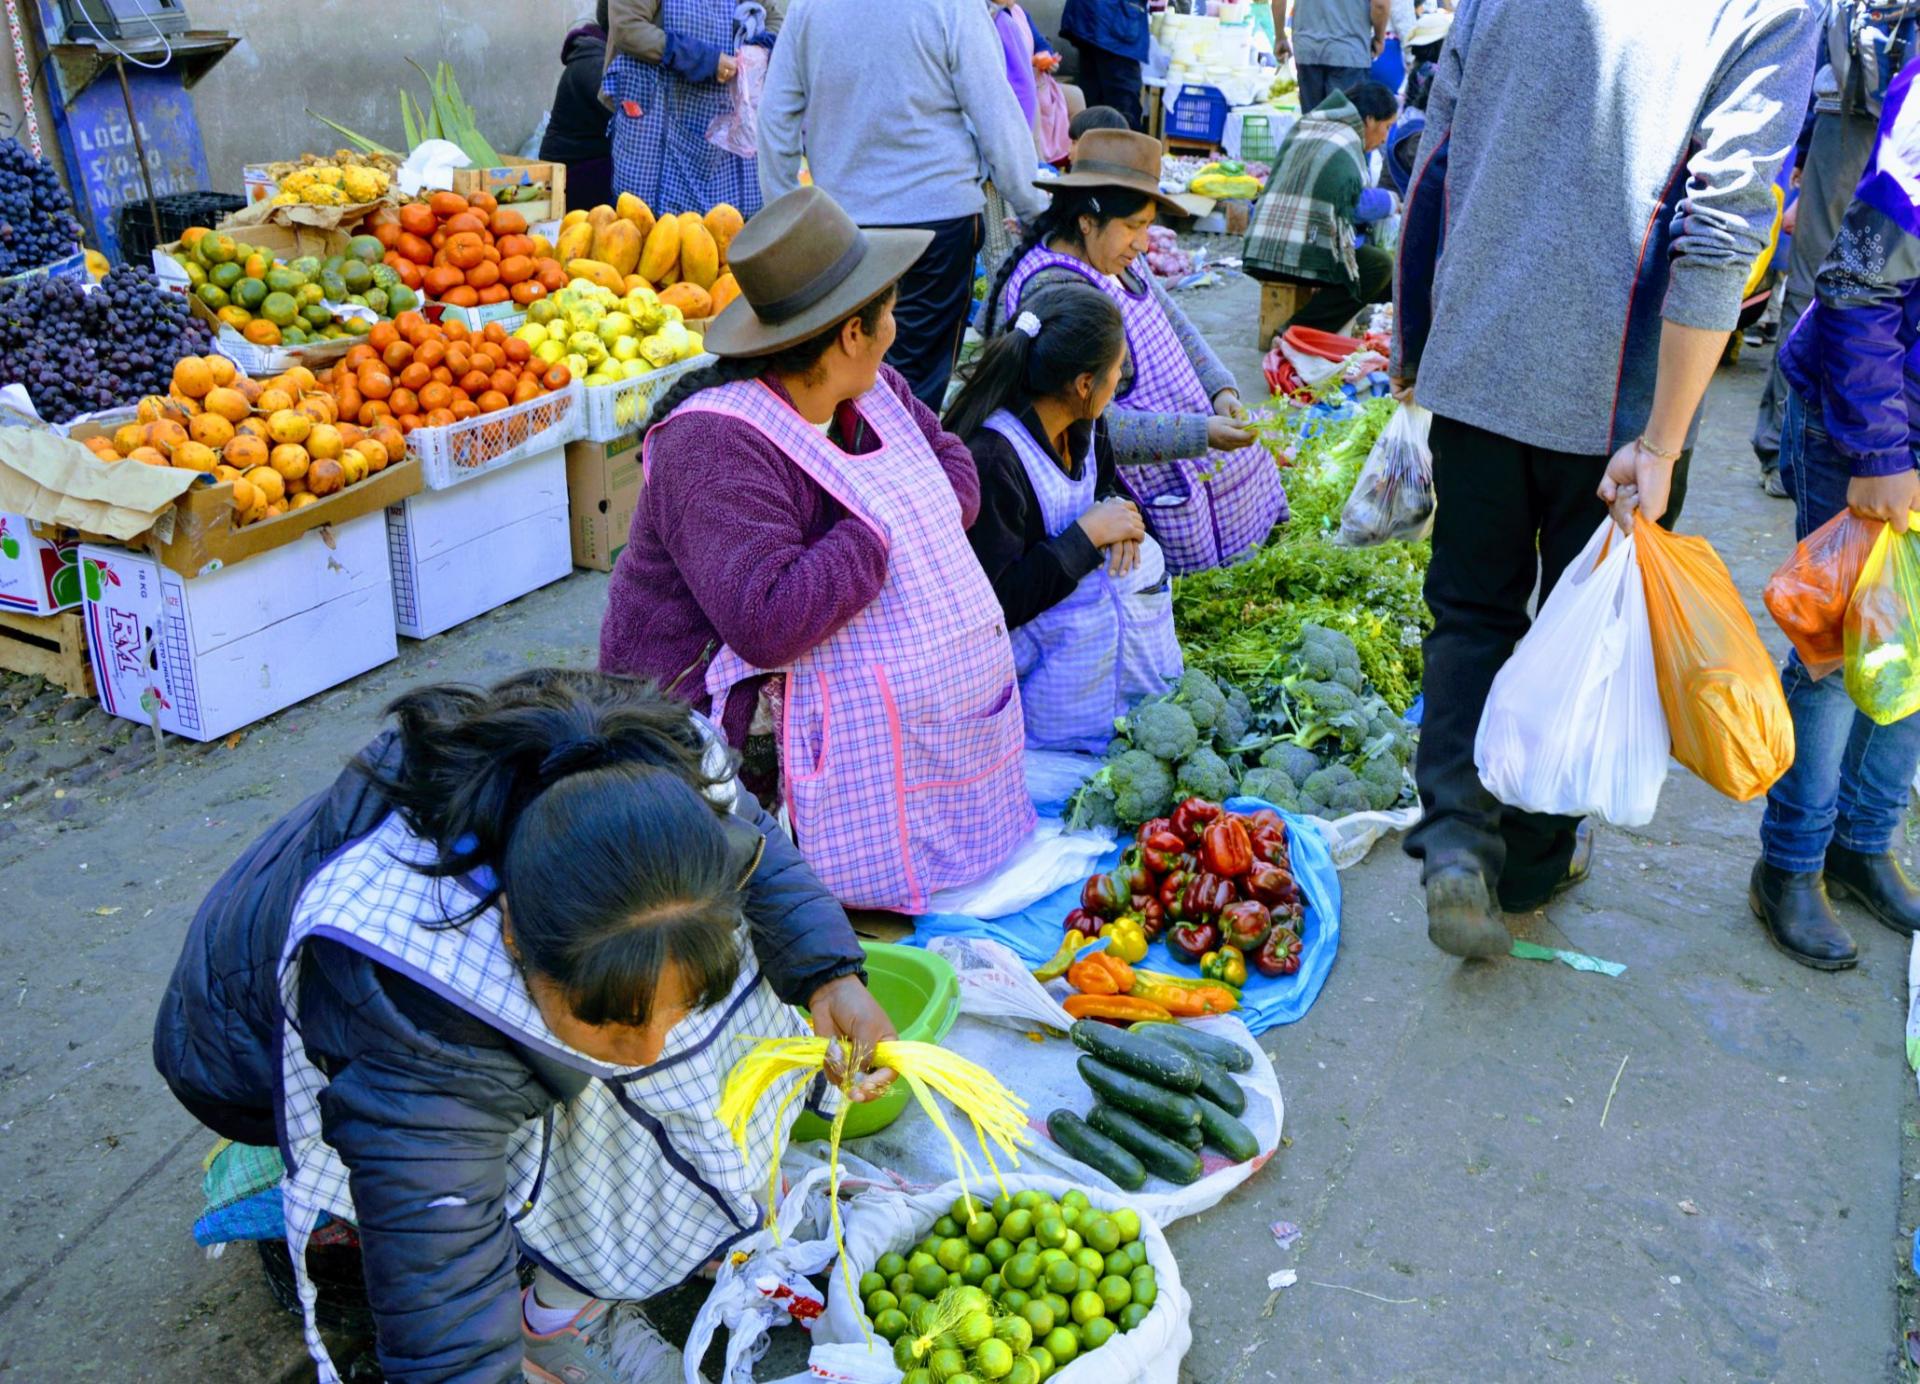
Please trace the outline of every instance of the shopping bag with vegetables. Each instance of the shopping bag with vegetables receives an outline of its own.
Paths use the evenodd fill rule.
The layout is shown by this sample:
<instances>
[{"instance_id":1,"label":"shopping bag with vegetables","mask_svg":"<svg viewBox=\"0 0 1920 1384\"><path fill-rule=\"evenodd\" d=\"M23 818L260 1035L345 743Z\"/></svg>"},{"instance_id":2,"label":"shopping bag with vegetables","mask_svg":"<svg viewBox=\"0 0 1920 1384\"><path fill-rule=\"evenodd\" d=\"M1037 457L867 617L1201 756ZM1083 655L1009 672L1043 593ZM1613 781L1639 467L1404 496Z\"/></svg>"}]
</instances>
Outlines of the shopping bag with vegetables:
<instances>
[{"instance_id":1,"label":"shopping bag with vegetables","mask_svg":"<svg viewBox=\"0 0 1920 1384\"><path fill-rule=\"evenodd\" d=\"M1798 653L1810 676L1817 680L1843 667L1846 611L1866 561L1883 526L1880 521L1864 519L1845 509L1804 539L1769 580L1762 595L1765 604Z\"/></svg>"},{"instance_id":2,"label":"shopping bag with vegetables","mask_svg":"<svg viewBox=\"0 0 1920 1384\"><path fill-rule=\"evenodd\" d=\"M1721 559L1704 537L1672 535L1652 523L1636 526L1634 545L1647 605L1655 673L1676 759L1718 791L1738 801L1747 801L1765 792L1790 767L1794 756L1793 726L1777 670Z\"/></svg>"},{"instance_id":3,"label":"shopping bag with vegetables","mask_svg":"<svg viewBox=\"0 0 1920 1384\"><path fill-rule=\"evenodd\" d=\"M1393 540L1420 541L1431 532L1436 503L1429 440L1432 412L1415 404L1404 404L1394 413L1374 444L1342 512L1339 542L1346 547L1369 547Z\"/></svg>"},{"instance_id":4,"label":"shopping bag with vegetables","mask_svg":"<svg viewBox=\"0 0 1920 1384\"><path fill-rule=\"evenodd\" d=\"M1667 770L1670 739L1655 670L1648 609L1632 536L1624 536L1606 519L1560 580L1493 683L1475 739L1475 763L1484 784L1504 805L1545 813L1594 816L1618 825L1642 825L1651 820Z\"/></svg>"},{"instance_id":5,"label":"shopping bag with vegetables","mask_svg":"<svg viewBox=\"0 0 1920 1384\"><path fill-rule=\"evenodd\" d=\"M1920 604L1920 529L1900 534L1885 526L1870 551L1847 609L1844 627L1844 673L1846 690L1859 708L1877 724L1886 725L1920 710L1920 623L1915 620Z\"/></svg>"}]
</instances>

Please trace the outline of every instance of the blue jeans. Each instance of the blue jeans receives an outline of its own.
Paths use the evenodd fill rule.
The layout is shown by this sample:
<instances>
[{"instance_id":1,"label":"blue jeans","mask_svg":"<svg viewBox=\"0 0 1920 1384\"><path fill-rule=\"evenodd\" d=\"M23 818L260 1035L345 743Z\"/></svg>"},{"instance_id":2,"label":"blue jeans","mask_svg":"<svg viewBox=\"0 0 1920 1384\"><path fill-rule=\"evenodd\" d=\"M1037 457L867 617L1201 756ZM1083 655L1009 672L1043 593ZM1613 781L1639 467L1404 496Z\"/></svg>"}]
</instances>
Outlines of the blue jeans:
<instances>
[{"instance_id":1,"label":"blue jeans","mask_svg":"<svg viewBox=\"0 0 1920 1384\"><path fill-rule=\"evenodd\" d=\"M1920 714L1880 727L1855 708L1839 671L1814 682L1796 653L1792 653L1781 676L1795 731L1796 755L1793 765L1769 792L1760 832L1765 862L1793 873L1822 870L1829 842L1863 854L1887 853L1900 825L1920 755ZM1796 538L1803 539L1845 507L1851 468L1835 449L1819 418L1810 414L1802 398L1788 390L1778 455L1782 478L1796 505Z\"/></svg>"}]
</instances>

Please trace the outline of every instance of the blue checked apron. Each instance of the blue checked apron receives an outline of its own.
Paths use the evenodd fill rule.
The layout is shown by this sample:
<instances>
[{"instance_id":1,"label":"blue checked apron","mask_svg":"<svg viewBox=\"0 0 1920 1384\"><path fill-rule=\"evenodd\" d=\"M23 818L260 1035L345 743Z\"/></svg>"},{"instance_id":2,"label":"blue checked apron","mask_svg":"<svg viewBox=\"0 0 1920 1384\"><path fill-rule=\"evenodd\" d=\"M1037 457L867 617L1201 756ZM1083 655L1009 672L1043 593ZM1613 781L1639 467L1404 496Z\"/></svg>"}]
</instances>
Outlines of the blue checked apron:
<instances>
[{"instance_id":1,"label":"blue checked apron","mask_svg":"<svg viewBox=\"0 0 1920 1384\"><path fill-rule=\"evenodd\" d=\"M614 108L610 126L615 169L614 190L636 194L661 216L690 210L701 214L724 201L750 219L762 204L755 160L738 158L707 141L707 132L714 119L733 108L731 86L710 79L688 82L660 66L620 52L609 62L602 85ZM656 24L669 33L731 53L760 30L755 16L736 11L764 13L759 5L728 0L661 0Z\"/></svg>"},{"instance_id":2,"label":"blue checked apron","mask_svg":"<svg viewBox=\"0 0 1920 1384\"><path fill-rule=\"evenodd\" d=\"M1068 598L1009 633L1020 681L1028 747L1039 749L1099 752L1112 738L1114 720L1144 697L1160 694L1182 674L1183 662L1173 623L1170 588L1161 551L1151 534L1142 541L1139 566L1117 579L1103 565L1082 579ZM1020 458L1040 504L1048 537L1058 537L1096 502L1097 471L1091 434L1079 481L1071 480L1012 413L1002 408L984 424L1006 438Z\"/></svg>"},{"instance_id":3,"label":"blue checked apron","mask_svg":"<svg viewBox=\"0 0 1920 1384\"><path fill-rule=\"evenodd\" d=\"M354 1219L347 1167L322 1137L318 1097L327 1079L306 1055L296 1004L303 947L310 938L335 939L405 975L514 1038L594 1077L581 1095L519 1131L509 1144L506 1207L523 1250L543 1265L597 1298L639 1300L676 1286L762 1223L769 1174L787 1135L772 1101L756 1116L747 1164L714 1114L727 1073L755 1039L806 1032L798 1016L778 1001L760 973L743 925L741 976L726 1001L679 1023L653 1066L626 1070L596 1061L564 1045L544 1023L502 941L497 908L458 928L431 929L426 923L458 915L474 902L468 886L410 869L434 853L395 816L334 859L307 885L295 914L279 968L283 1012L281 1141L288 1170L282 1186L288 1242L304 1312L305 1338L322 1384L339 1381L314 1322L317 1293L307 1273L304 1251L320 1213Z\"/></svg>"}]
</instances>

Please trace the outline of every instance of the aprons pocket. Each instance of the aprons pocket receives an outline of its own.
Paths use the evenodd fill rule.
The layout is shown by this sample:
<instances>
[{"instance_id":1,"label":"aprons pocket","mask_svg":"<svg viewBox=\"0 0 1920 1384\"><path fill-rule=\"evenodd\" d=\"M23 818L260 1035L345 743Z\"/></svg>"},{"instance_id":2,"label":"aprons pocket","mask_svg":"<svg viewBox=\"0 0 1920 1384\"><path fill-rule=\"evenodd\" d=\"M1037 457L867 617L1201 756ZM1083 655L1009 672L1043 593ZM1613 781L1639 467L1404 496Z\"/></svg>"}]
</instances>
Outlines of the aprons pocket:
<instances>
[{"instance_id":1,"label":"aprons pocket","mask_svg":"<svg viewBox=\"0 0 1920 1384\"><path fill-rule=\"evenodd\" d=\"M1284 492L1274 460L1262 447L1254 446L1231 453L1211 455L1210 460L1219 470L1210 483L1213 521L1217 529L1218 560L1222 565L1265 540L1274 525L1287 513Z\"/></svg>"},{"instance_id":2,"label":"aprons pocket","mask_svg":"<svg viewBox=\"0 0 1920 1384\"><path fill-rule=\"evenodd\" d=\"M1017 682L1011 681L975 715L902 723L903 763L906 785L906 824L916 885L926 892L975 881L1005 859L1033 827L1033 813L1025 784L1024 757L1025 730Z\"/></svg>"},{"instance_id":3,"label":"aprons pocket","mask_svg":"<svg viewBox=\"0 0 1920 1384\"><path fill-rule=\"evenodd\" d=\"M1197 480L1210 464L1207 458L1198 461L1125 468L1119 474L1138 501L1146 527L1161 547L1168 572L1181 573L1203 570L1217 564L1213 514L1214 501L1208 482Z\"/></svg>"}]
</instances>

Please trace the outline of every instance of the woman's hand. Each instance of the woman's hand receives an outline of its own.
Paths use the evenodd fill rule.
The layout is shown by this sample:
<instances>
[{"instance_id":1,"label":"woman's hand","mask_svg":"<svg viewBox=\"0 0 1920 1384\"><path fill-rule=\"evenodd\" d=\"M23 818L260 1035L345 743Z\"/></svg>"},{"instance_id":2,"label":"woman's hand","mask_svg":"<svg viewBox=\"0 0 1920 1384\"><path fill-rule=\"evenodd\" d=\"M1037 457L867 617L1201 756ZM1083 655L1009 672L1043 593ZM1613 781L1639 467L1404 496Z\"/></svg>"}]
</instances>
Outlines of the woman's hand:
<instances>
[{"instance_id":1,"label":"woman's hand","mask_svg":"<svg viewBox=\"0 0 1920 1384\"><path fill-rule=\"evenodd\" d=\"M1255 433L1236 419L1215 415L1208 419L1207 441L1210 450L1225 451L1237 450L1251 444L1255 439Z\"/></svg>"},{"instance_id":2,"label":"woman's hand","mask_svg":"<svg viewBox=\"0 0 1920 1384\"><path fill-rule=\"evenodd\" d=\"M1137 569L1140 563L1141 542L1137 540L1129 540L1114 545L1108 549L1108 572L1114 576L1123 576Z\"/></svg>"},{"instance_id":3,"label":"woman's hand","mask_svg":"<svg viewBox=\"0 0 1920 1384\"><path fill-rule=\"evenodd\" d=\"M851 1099L858 1103L879 1098L896 1076L889 1068L867 1069L878 1043L894 1040L898 1036L894 1025L858 977L849 975L828 982L815 991L808 1004L816 1034L829 1040L826 1068L827 1081L840 1086L846 1071L843 1048L852 1049L854 1070L865 1072L856 1079L851 1089Z\"/></svg>"},{"instance_id":4,"label":"woman's hand","mask_svg":"<svg viewBox=\"0 0 1920 1384\"><path fill-rule=\"evenodd\" d=\"M1887 475L1852 478L1847 489L1847 505L1854 514L1864 519L1884 521L1893 527L1896 533L1906 533L1909 527L1909 515L1920 506L1920 472L1910 469Z\"/></svg>"},{"instance_id":5,"label":"woman's hand","mask_svg":"<svg viewBox=\"0 0 1920 1384\"><path fill-rule=\"evenodd\" d=\"M737 73L738 67L738 59L732 54L723 53L717 56L714 81L725 84L731 81Z\"/></svg>"},{"instance_id":6,"label":"woman's hand","mask_svg":"<svg viewBox=\"0 0 1920 1384\"><path fill-rule=\"evenodd\" d=\"M1125 543L1137 543L1145 534L1144 524L1137 508L1132 502L1116 496L1096 503L1076 521L1095 547L1104 550Z\"/></svg>"},{"instance_id":7,"label":"woman's hand","mask_svg":"<svg viewBox=\"0 0 1920 1384\"><path fill-rule=\"evenodd\" d=\"M1243 422L1250 414L1234 387L1225 387L1213 396L1212 403L1214 416Z\"/></svg>"}]
</instances>

